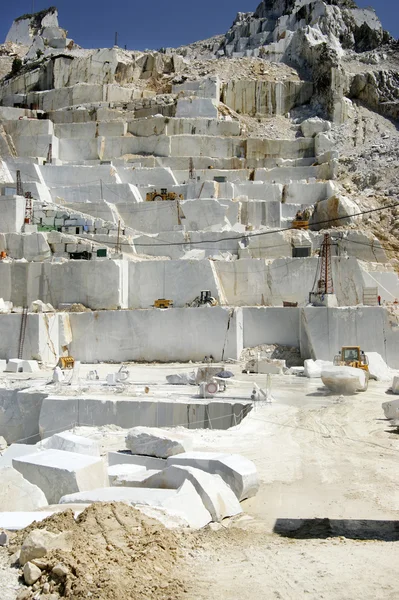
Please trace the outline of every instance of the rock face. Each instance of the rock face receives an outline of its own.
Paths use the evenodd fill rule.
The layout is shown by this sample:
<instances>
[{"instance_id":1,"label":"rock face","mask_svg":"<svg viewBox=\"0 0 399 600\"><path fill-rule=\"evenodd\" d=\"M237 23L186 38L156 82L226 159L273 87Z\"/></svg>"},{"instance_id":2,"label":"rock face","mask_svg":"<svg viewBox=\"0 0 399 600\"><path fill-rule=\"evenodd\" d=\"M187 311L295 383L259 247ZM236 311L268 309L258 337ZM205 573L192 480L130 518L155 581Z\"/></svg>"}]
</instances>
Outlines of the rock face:
<instances>
[{"instance_id":1,"label":"rock face","mask_svg":"<svg viewBox=\"0 0 399 600\"><path fill-rule=\"evenodd\" d=\"M191 450L192 446L191 440L186 436L174 433L170 433L162 429L137 427L130 430L126 437L126 447L134 454L151 456L161 458L167 458L174 455Z\"/></svg>"},{"instance_id":2,"label":"rock face","mask_svg":"<svg viewBox=\"0 0 399 600\"><path fill-rule=\"evenodd\" d=\"M358 205L350 199L340 194L336 194L328 199L318 202L313 216L313 224L315 228L322 229L326 229L326 223L327 221L329 226L339 226L348 225L359 221L359 214L361 211Z\"/></svg>"},{"instance_id":3,"label":"rock face","mask_svg":"<svg viewBox=\"0 0 399 600\"><path fill-rule=\"evenodd\" d=\"M4 512L13 511L31 511L48 505L46 497L42 490L38 486L34 485L28 481L16 470L10 467L0 468L0 511Z\"/></svg>"}]
</instances>

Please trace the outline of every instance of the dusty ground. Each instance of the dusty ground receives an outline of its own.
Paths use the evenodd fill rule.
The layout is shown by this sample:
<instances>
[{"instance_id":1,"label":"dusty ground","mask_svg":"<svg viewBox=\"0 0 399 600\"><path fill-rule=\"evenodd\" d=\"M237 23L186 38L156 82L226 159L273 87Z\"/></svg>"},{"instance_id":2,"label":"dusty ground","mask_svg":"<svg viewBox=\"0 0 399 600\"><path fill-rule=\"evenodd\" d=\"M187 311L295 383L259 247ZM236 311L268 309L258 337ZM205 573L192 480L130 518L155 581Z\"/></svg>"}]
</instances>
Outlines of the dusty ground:
<instances>
[{"instance_id":1,"label":"dusty ground","mask_svg":"<svg viewBox=\"0 0 399 600\"><path fill-rule=\"evenodd\" d=\"M273 392L278 401L273 405L259 407L240 427L240 439L231 431L222 433L224 449L238 452L255 461L261 478L261 487L257 496L243 503L247 517L240 518L228 528L217 532L203 532L200 537L204 546L195 551L190 559L195 577L191 580L189 599L204 600L208 598L287 599L307 598L312 599L391 599L399 597L396 577L399 554L399 527L398 523L399 497L396 481L399 437L388 429L380 403L390 397L385 394L386 385L372 382L368 393L338 400L336 396L324 396L324 391L319 391L320 382L275 378ZM209 438L209 432L203 432L203 438Z\"/></svg>"}]
</instances>

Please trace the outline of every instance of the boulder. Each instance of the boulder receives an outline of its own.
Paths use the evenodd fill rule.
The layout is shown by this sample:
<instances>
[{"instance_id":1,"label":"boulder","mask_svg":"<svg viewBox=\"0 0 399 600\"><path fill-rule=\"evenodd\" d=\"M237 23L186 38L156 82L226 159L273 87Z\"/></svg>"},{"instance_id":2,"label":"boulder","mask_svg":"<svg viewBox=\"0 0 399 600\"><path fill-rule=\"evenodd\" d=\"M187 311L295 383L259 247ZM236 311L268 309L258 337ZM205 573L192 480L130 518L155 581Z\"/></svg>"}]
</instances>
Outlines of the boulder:
<instances>
[{"instance_id":1,"label":"boulder","mask_svg":"<svg viewBox=\"0 0 399 600\"><path fill-rule=\"evenodd\" d=\"M172 433L162 429L143 427L135 427L129 431L126 437L126 447L134 454L158 457L159 458L167 458L174 455L186 452L192 449L192 440L183 434L173 432Z\"/></svg>"},{"instance_id":2,"label":"boulder","mask_svg":"<svg viewBox=\"0 0 399 600\"><path fill-rule=\"evenodd\" d=\"M393 379L392 388L392 392L395 394L399 394L399 377L394 377Z\"/></svg>"},{"instance_id":3,"label":"boulder","mask_svg":"<svg viewBox=\"0 0 399 600\"><path fill-rule=\"evenodd\" d=\"M323 369L328 367L333 366L333 363L328 361L308 359L304 361L304 375L309 378L320 378Z\"/></svg>"},{"instance_id":4,"label":"boulder","mask_svg":"<svg viewBox=\"0 0 399 600\"><path fill-rule=\"evenodd\" d=\"M33 302L32 303L29 312L34 313L51 313L56 312L54 308L51 304L42 302L41 300L37 300Z\"/></svg>"},{"instance_id":5,"label":"boulder","mask_svg":"<svg viewBox=\"0 0 399 600\"><path fill-rule=\"evenodd\" d=\"M71 452L93 456L100 456L100 448L97 442L85 437L76 435L69 431L64 431L66 432L58 433L38 443L38 447L46 449L56 449L68 452Z\"/></svg>"},{"instance_id":6,"label":"boulder","mask_svg":"<svg viewBox=\"0 0 399 600\"><path fill-rule=\"evenodd\" d=\"M239 501L256 495L259 485L256 467L253 462L237 454L229 454L206 452L189 452L168 458L167 462L167 466L176 465L193 467L221 477L225 482L232 489Z\"/></svg>"},{"instance_id":7,"label":"boulder","mask_svg":"<svg viewBox=\"0 0 399 600\"><path fill-rule=\"evenodd\" d=\"M321 376L323 382L326 387L333 392L338 394L349 395L355 394L356 392L364 389L366 385L366 374L364 370L346 366L333 366L328 368L323 369Z\"/></svg>"},{"instance_id":8,"label":"boulder","mask_svg":"<svg viewBox=\"0 0 399 600\"><path fill-rule=\"evenodd\" d=\"M181 466L175 465L167 468L162 471L147 478L145 482L145 486L150 488L177 489L187 480L191 482L200 496L205 507L212 516L213 521L220 521L225 518L236 515L242 512L239 502L231 488L227 485L219 475L212 475L202 470L187 466Z\"/></svg>"},{"instance_id":9,"label":"boulder","mask_svg":"<svg viewBox=\"0 0 399 600\"><path fill-rule=\"evenodd\" d=\"M5 467L0 470L0 511L31 511L48 505L45 494L38 486L34 485L25 479L18 471L11 467Z\"/></svg>"},{"instance_id":10,"label":"boulder","mask_svg":"<svg viewBox=\"0 0 399 600\"><path fill-rule=\"evenodd\" d=\"M382 403L382 407L386 418L389 420L395 420L399 419L399 400L392 400L394 401L390 401Z\"/></svg>"},{"instance_id":11,"label":"boulder","mask_svg":"<svg viewBox=\"0 0 399 600\"><path fill-rule=\"evenodd\" d=\"M42 574L41 570L35 565L32 563L28 562L24 564L23 572L24 580L27 585L31 586L39 580Z\"/></svg>"},{"instance_id":12,"label":"boulder","mask_svg":"<svg viewBox=\"0 0 399 600\"><path fill-rule=\"evenodd\" d=\"M301 129L303 136L307 138L309 137L313 137L317 134L327 132L331 130L331 123L318 117L316 117L307 119L301 123Z\"/></svg>"},{"instance_id":13,"label":"boulder","mask_svg":"<svg viewBox=\"0 0 399 600\"><path fill-rule=\"evenodd\" d=\"M359 215L360 209L358 205L350 199L345 196L339 194L335 194L326 200L319 201L316 205L316 209L313 216L314 224L318 229L326 229L326 221L329 221L329 225L336 226L348 225L359 221Z\"/></svg>"},{"instance_id":14,"label":"boulder","mask_svg":"<svg viewBox=\"0 0 399 600\"><path fill-rule=\"evenodd\" d=\"M21 549L19 561L22 567L26 563L46 556L50 551L57 550L62 550L68 552L72 550L72 542L70 532L54 533L50 532L45 529L33 529L24 539Z\"/></svg>"},{"instance_id":15,"label":"boulder","mask_svg":"<svg viewBox=\"0 0 399 600\"><path fill-rule=\"evenodd\" d=\"M86 492L75 493L61 498L60 503L82 503L107 502L124 502L133 505L142 505L171 510L173 514L181 516L188 523L190 527L197 529L202 528L212 520L210 513L207 511L200 497L191 483L187 479L178 490L138 488L120 487L111 487L98 489Z\"/></svg>"},{"instance_id":16,"label":"boulder","mask_svg":"<svg viewBox=\"0 0 399 600\"><path fill-rule=\"evenodd\" d=\"M9 537L7 533L8 532L3 531L1 532L0 533L0 545L1 547L5 547L8 546L9 542Z\"/></svg>"},{"instance_id":17,"label":"boulder","mask_svg":"<svg viewBox=\"0 0 399 600\"><path fill-rule=\"evenodd\" d=\"M49 503L58 503L59 499L65 494L94 489L106 484L104 462L99 458L76 453L50 449L39 453L13 459L13 466L29 481L42 489Z\"/></svg>"}]
</instances>

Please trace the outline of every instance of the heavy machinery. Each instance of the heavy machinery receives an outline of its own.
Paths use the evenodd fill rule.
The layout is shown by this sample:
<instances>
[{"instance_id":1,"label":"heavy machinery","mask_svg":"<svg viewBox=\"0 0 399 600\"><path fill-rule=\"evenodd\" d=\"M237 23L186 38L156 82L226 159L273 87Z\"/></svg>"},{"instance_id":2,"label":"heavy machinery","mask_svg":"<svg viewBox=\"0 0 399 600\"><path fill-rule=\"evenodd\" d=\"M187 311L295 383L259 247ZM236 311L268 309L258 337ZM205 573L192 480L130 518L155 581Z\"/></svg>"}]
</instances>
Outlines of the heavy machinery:
<instances>
[{"instance_id":1,"label":"heavy machinery","mask_svg":"<svg viewBox=\"0 0 399 600\"><path fill-rule=\"evenodd\" d=\"M173 192L168 192L167 188L161 188L160 192L155 191L146 193L146 201L167 201L180 200L184 200L183 195L179 195Z\"/></svg>"},{"instance_id":2,"label":"heavy machinery","mask_svg":"<svg viewBox=\"0 0 399 600\"><path fill-rule=\"evenodd\" d=\"M173 302L172 300L164 299L156 299L154 303L154 308L165 309L167 309L173 307Z\"/></svg>"},{"instance_id":3,"label":"heavy machinery","mask_svg":"<svg viewBox=\"0 0 399 600\"><path fill-rule=\"evenodd\" d=\"M369 368L369 362L365 352L361 350L359 346L345 346L341 348L341 352L334 357L334 366L347 366L361 369L365 371L366 379L365 386L359 391L366 391L368 387L369 377L370 379Z\"/></svg>"},{"instance_id":4,"label":"heavy machinery","mask_svg":"<svg viewBox=\"0 0 399 600\"><path fill-rule=\"evenodd\" d=\"M205 291L201 291L199 296L198 296L190 303L186 306L193 307L210 306L212 307L217 306L218 303L216 299L211 294L210 290L203 290Z\"/></svg>"},{"instance_id":5,"label":"heavy machinery","mask_svg":"<svg viewBox=\"0 0 399 600\"><path fill-rule=\"evenodd\" d=\"M295 229L308 229L309 227L310 212L307 208L303 211L298 211L296 214L295 218L292 223L292 228Z\"/></svg>"},{"instance_id":6,"label":"heavy machinery","mask_svg":"<svg viewBox=\"0 0 399 600\"><path fill-rule=\"evenodd\" d=\"M57 366L64 370L67 369L73 369L75 364L75 360L74 358L70 356L65 356L67 357L60 357Z\"/></svg>"}]
</instances>

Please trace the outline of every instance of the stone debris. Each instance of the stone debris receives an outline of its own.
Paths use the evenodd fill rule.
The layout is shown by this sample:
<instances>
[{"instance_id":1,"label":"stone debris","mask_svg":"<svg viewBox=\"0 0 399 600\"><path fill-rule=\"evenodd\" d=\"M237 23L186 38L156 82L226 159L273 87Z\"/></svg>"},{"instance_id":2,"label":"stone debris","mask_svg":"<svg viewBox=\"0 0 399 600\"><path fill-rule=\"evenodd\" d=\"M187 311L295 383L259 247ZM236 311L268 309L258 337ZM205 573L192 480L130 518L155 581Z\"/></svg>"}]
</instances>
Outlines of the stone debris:
<instances>
[{"instance_id":1,"label":"stone debris","mask_svg":"<svg viewBox=\"0 0 399 600\"><path fill-rule=\"evenodd\" d=\"M23 573L24 579L26 584L30 586L36 583L40 578L42 574L41 570L35 565L33 563L27 562L24 564Z\"/></svg>"},{"instance_id":2,"label":"stone debris","mask_svg":"<svg viewBox=\"0 0 399 600\"><path fill-rule=\"evenodd\" d=\"M23 566L28 562L45 557L50 552L55 550L72 551L72 546L71 537L68 532L54 533L45 529L34 529L24 538L21 547L19 562Z\"/></svg>"},{"instance_id":3,"label":"stone debris","mask_svg":"<svg viewBox=\"0 0 399 600\"><path fill-rule=\"evenodd\" d=\"M135 427L129 431L126 437L126 447L134 454L149 456L153 456L159 458L167 458L174 455L192 450L192 441L188 436L178 433L170 433L164 430L155 428Z\"/></svg>"},{"instance_id":4,"label":"stone debris","mask_svg":"<svg viewBox=\"0 0 399 600\"><path fill-rule=\"evenodd\" d=\"M234 454L227 454L211 452L189 452L168 458L167 463L168 467L172 465L193 467L221 477L226 484L232 489L239 501L252 497L257 493L259 486L256 467L251 461L242 456Z\"/></svg>"},{"instance_id":5,"label":"stone debris","mask_svg":"<svg viewBox=\"0 0 399 600\"><path fill-rule=\"evenodd\" d=\"M345 395L351 395L363 390L366 385L366 374L364 370L347 366L332 366L334 367L323 368L321 375L322 380L325 386L332 392Z\"/></svg>"}]
</instances>

